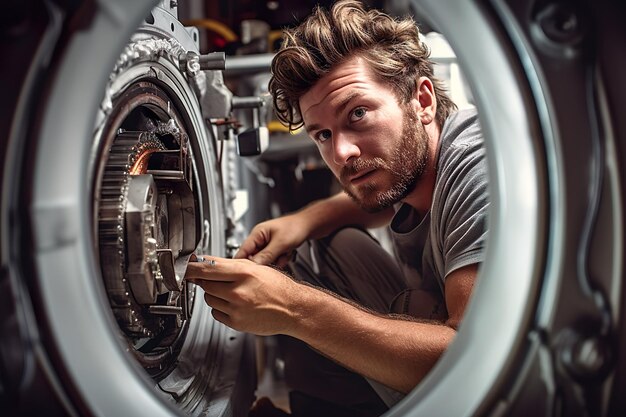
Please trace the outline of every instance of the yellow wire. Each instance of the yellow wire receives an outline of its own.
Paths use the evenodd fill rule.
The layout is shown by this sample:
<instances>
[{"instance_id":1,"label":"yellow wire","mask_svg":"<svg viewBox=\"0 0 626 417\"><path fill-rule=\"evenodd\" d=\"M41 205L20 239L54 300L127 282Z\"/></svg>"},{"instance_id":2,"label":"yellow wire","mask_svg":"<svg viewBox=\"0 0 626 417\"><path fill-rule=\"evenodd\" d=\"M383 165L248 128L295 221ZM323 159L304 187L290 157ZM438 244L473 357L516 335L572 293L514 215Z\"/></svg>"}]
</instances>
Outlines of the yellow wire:
<instances>
[{"instance_id":1,"label":"yellow wire","mask_svg":"<svg viewBox=\"0 0 626 417\"><path fill-rule=\"evenodd\" d=\"M267 125L269 132L273 133L278 132L285 132L290 133L294 135L300 133L302 130L302 128L297 129L293 131L289 131L288 127L281 123L280 121L276 120L272 120Z\"/></svg>"},{"instance_id":2,"label":"yellow wire","mask_svg":"<svg viewBox=\"0 0 626 417\"><path fill-rule=\"evenodd\" d=\"M238 36L229 28L224 24L216 20L212 19L193 19L182 22L186 26L194 26L199 27L215 32L223 38L228 42L233 42L238 40Z\"/></svg>"}]
</instances>

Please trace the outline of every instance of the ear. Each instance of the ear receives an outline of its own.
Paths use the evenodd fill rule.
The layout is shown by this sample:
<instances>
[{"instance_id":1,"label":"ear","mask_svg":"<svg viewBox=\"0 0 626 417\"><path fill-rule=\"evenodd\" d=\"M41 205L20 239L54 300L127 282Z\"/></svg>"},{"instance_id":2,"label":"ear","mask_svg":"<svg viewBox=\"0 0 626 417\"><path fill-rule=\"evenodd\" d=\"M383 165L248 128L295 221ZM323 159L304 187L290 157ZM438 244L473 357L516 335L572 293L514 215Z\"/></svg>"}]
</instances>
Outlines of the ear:
<instances>
[{"instance_id":1,"label":"ear","mask_svg":"<svg viewBox=\"0 0 626 417\"><path fill-rule=\"evenodd\" d=\"M435 120L437 105L436 98L432 81L426 77L420 77L417 81L417 89L415 94L415 98L418 104L417 113L423 125L427 125Z\"/></svg>"}]
</instances>

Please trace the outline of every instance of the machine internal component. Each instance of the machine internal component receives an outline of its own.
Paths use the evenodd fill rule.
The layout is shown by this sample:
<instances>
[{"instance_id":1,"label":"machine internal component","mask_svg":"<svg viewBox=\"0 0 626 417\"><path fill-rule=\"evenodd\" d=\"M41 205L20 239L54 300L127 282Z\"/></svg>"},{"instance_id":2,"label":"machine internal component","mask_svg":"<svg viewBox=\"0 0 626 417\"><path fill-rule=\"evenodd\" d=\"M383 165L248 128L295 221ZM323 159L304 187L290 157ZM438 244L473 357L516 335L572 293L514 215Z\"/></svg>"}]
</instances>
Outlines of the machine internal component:
<instances>
[{"instance_id":1,"label":"machine internal component","mask_svg":"<svg viewBox=\"0 0 626 417\"><path fill-rule=\"evenodd\" d=\"M114 107L112 121L120 126L110 126L115 134L108 148L102 150L109 153L103 165L97 208L99 251L104 282L115 318L139 361L154 376L164 373L174 360L185 332L194 293L182 280L187 260L196 247L199 237L199 231L192 164L189 146L189 139L164 91L156 83L140 81L129 88L118 100L119 110Z\"/></svg>"}]
</instances>

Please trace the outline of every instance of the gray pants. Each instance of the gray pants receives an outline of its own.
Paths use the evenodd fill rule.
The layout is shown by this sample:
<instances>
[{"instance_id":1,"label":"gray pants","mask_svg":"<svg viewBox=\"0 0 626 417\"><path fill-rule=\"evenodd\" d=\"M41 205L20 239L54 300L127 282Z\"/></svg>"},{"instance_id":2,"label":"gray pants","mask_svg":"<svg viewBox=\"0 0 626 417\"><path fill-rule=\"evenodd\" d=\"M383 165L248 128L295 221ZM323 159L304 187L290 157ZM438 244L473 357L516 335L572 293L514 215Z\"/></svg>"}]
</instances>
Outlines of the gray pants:
<instances>
[{"instance_id":1,"label":"gray pants","mask_svg":"<svg viewBox=\"0 0 626 417\"><path fill-rule=\"evenodd\" d=\"M407 288L403 276L394 258L390 255L368 234L360 229L346 228L322 240L307 242L298 249L296 258L290 265L296 278L327 289L352 300L370 309L383 313L389 313L395 298ZM350 371L318 353L301 341L283 335L279 339L279 347L285 363L285 380L292 390L291 403L292 412L297 416L317 415L372 416L380 415L401 398L401 394Z\"/></svg>"}]
</instances>

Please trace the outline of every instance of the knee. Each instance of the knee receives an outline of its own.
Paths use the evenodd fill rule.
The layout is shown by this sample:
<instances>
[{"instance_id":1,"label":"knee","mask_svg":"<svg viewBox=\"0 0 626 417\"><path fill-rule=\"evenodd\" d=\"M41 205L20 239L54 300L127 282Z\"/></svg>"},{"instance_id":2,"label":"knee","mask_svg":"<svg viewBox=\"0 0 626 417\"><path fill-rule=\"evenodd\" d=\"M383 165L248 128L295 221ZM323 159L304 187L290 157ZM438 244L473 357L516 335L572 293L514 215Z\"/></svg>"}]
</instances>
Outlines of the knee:
<instances>
[{"instance_id":1,"label":"knee","mask_svg":"<svg viewBox=\"0 0 626 417\"><path fill-rule=\"evenodd\" d=\"M371 247L378 247L379 245L377 241L364 229L355 226L345 227L340 229L320 241L327 247L339 249L343 251L348 250L357 250L355 251L365 250Z\"/></svg>"}]
</instances>

